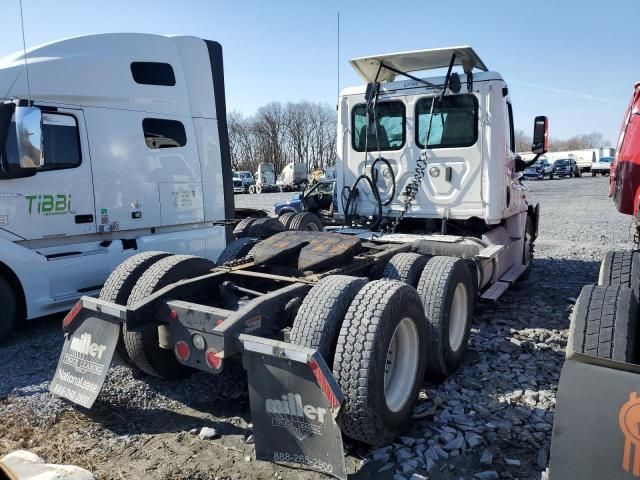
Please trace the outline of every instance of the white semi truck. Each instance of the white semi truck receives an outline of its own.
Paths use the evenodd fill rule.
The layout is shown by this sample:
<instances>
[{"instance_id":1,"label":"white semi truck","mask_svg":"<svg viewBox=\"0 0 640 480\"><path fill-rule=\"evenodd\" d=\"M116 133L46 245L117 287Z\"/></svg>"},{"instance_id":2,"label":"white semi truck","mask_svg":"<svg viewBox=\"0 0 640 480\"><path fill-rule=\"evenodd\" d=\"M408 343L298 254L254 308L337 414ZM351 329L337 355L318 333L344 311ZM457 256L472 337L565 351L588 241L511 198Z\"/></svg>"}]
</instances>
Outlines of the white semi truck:
<instances>
[{"instance_id":1,"label":"white semi truck","mask_svg":"<svg viewBox=\"0 0 640 480\"><path fill-rule=\"evenodd\" d=\"M116 347L129 363L147 374L177 380L197 370L223 375L227 366L241 360L247 371L256 458L279 462L290 462L346 479L342 435L373 445L391 441L411 422L412 412L425 376L438 381L455 373L464 360L477 299L496 299L530 267L540 211L517 176L528 165L516 156L512 110L507 83L498 73L491 72L469 46L362 57L351 62L366 84L344 90L339 97L336 169L340 215L346 225L333 231L291 231L274 219L244 219L233 232L237 238L221 254L217 266L193 256L171 255L158 258L144 269L129 268L136 256L126 261L111 275L99 298L83 297L63 320L66 338L51 391L89 408L97 398ZM533 152L544 154L547 142L547 117L535 118ZM421 79L410 72L449 67L446 76ZM302 226L308 211L290 222ZM101 357L85 357L100 349Z\"/></svg>"},{"instance_id":2,"label":"white semi truck","mask_svg":"<svg viewBox=\"0 0 640 480\"><path fill-rule=\"evenodd\" d=\"M130 255L149 250L194 254L215 260L226 244L226 227L213 222L234 217L221 46L217 43L186 36L169 37L140 34L108 34L71 38L27 50L28 84L24 53L15 54L0 61L0 97L6 100L23 99L40 111L43 125L30 125L29 135L42 134L43 162L19 158L14 121L3 126L7 141L0 166L0 303L0 341L18 320L66 310L83 295L97 294L113 269ZM15 103L5 103L4 113L10 120Z\"/></svg>"},{"instance_id":3,"label":"white semi truck","mask_svg":"<svg viewBox=\"0 0 640 480\"><path fill-rule=\"evenodd\" d=\"M307 165L303 162L290 162L285 165L280 173L276 182L279 191L283 192L284 191L290 192L291 191L304 191L309 183L308 178L308 172Z\"/></svg>"},{"instance_id":4,"label":"white semi truck","mask_svg":"<svg viewBox=\"0 0 640 480\"><path fill-rule=\"evenodd\" d=\"M277 190L275 168L272 163L262 162L259 165L254 177L255 179L255 184L250 186L249 191L250 194L256 194L273 192Z\"/></svg>"}]
</instances>

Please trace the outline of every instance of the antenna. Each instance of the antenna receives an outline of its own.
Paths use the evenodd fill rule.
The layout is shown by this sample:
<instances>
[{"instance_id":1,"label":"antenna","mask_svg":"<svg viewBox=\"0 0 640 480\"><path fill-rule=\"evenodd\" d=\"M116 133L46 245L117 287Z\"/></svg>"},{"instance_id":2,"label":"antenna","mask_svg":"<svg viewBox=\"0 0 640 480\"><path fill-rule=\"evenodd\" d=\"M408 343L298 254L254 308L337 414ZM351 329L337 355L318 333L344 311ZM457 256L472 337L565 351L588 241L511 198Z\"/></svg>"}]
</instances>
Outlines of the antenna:
<instances>
[{"instance_id":1,"label":"antenna","mask_svg":"<svg viewBox=\"0 0 640 480\"><path fill-rule=\"evenodd\" d=\"M338 10L337 15L337 78L338 94L338 98L340 94L340 15Z\"/></svg>"},{"instance_id":2,"label":"antenna","mask_svg":"<svg viewBox=\"0 0 640 480\"><path fill-rule=\"evenodd\" d=\"M24 57L24 64L26 73L27 89L27 93L29 104L31 104L30 80L29 75L29 71L27 59L26 45L25 36L24 22L23 15L22 0L19 0L20 10L20 14L22 34L23 47Z\"/></svg>"}]
</instances>

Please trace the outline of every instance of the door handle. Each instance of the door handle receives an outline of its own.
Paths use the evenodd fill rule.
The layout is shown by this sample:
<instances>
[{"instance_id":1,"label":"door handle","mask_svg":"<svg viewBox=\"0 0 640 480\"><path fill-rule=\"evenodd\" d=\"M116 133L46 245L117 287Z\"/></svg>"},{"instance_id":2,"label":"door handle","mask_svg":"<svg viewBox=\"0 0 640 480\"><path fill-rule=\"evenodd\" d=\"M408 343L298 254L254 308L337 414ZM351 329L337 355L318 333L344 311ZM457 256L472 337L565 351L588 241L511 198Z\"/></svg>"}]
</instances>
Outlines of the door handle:
<instances>
[{"instance_id":1,"label":"door handle","mask_svg":"<svg viewBox=\"0 0 640 480\"><path fill-rule=\"evenodd\" d=\"M75 223L78 224L93 223L95 217L91 214L85 214L83 215L76 215L75 218Z\"/></svg>"}]
</instances>

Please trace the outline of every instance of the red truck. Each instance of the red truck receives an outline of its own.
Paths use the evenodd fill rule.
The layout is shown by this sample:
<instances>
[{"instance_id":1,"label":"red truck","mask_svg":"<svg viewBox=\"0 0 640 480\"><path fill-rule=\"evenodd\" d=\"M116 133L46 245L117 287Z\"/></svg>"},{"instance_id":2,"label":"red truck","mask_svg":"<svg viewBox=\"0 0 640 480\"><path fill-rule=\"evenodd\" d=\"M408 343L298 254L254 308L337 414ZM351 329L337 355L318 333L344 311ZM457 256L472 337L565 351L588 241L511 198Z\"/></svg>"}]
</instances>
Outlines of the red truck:
<instances>
[{"instance_id":1,"label":"red truck","mask_svg":"<svg viewBox=\"0 0 640 480\"><path fill-rule=\"evenodd\" d=\"M619 212L634 217L636 229L633 247L623 251L608 251L601 264L598 285L586 285L578 298L572 315L566 357L559 383L551 450L549 479L606 479L611 480L640 478L640 333L638 329L638 307L640 288L640 82L637 82L621 128L616 155L610 171L610 193Z\"/></svg>"}]
</instances>

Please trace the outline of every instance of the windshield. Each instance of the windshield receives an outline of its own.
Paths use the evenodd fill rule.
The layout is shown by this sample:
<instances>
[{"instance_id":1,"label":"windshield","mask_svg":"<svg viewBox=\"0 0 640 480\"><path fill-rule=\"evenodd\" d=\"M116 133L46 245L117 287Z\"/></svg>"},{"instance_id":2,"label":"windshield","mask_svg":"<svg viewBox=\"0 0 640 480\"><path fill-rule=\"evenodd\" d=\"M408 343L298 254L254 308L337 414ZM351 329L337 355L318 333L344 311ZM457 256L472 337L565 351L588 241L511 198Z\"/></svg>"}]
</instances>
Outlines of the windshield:
<instances>
[{"instance_id":1,"label":"windshield","mask_svg":"<svg viewBox=\"0 0 640 480\"><path fill-rule=\"evenodd\" d=\"M247 171L242 171L244 172L239 172L239 177L243 179L250 178L251 178L251 173Z\"/></svg>"},{"instance_id":2,"label":"windshield","mask_svg":"<svg viewBox=\"0 0 640 480\"><path fill-rule=\"evenodd\" d=\"M601 157L599 161L601 162L608 163L612 163L613 159L612 157Z\"/></svg>"},{"instance_id":3,"label":"windshield","mask_svg":"<svg viewBox=\"0 0 640 480\"><path fill-rule=\"evenodd\" d=\"M558 166L563 165L568 165L570 161L567 159L561 159L554 162L554 165Z\"/></svg>"}]
</instances>

